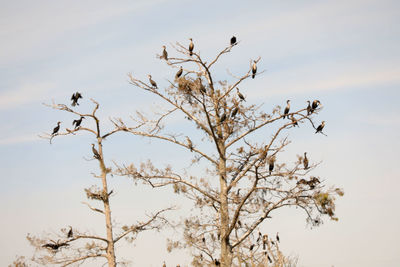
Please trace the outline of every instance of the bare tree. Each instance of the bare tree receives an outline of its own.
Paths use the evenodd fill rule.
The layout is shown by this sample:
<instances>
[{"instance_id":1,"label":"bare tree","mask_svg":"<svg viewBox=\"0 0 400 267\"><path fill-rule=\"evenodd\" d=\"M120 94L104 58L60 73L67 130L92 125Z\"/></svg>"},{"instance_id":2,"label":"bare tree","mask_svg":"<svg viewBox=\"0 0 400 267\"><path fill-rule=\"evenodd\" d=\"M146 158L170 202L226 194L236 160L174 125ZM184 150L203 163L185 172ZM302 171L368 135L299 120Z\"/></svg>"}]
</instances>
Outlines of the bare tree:
<instances>
[{"instance_id":1,"label":"bare tree","mask_svg":"<svg viewBox=\"0 0 400 267\"><path fill-rule=\"evenodd\" d=\"M258 76L257 68L260 58L250 61L250 66L241 76L230 74L230 81L219 81L213 76L214 69L221 57L229 53L237 44L236 42L224 48L213 58L204 60L191 41L189 47L178 43L172 46L177 55L159 58L177 72L164 88L157 84L156 78L149 75L149 80L142 80L129 73L130 83L135 86L159 97L162 102L170 106L162 112L158 111L152 118L139 113L139 121L134 122L132 126L120 118L113 120L116 128L136 135L165 141L186 149L194 155L193 164L197 164L205 170L201 173L176 170L170 166L162 168L156 167L150 160L136 167L134 164L118 166L119 174L141 180L153 187L172 186L176 193L182 194L194 203L196 211L184 220L184 238L180 241L171 241L169 248L184 247L192 249L194 266L216 265L225 267L239 265L243 262L258 264L265 261L265 254L269 256L276 266L283 266L270 248L265 247L269 242L261 240L257 234L262 223L271 217L272 213L280 208L294 206L304 211L310 225L320 225L324 216L337 221L335 214L335 196L344 194L341 189L326 187L320 177L310 177L310 173L319 164L300 156L293 164L281 162L279 158L284 148L290 143L285 133L299 127L311 127L311 134L323 134L324 122L319 125L315 125L315 118L323 107L318 100L309 102L309 106L296 110L291 109L289 100L283 113L280 106L276 106L268 113L260 106L248 103L238 86ZM171 133L166 122L167 118L179 114L195 127L197 135L179 132ZM253 253L256 246L261 246L261 253ZM263 138L256 138L255 132L262 134ZM260 232L262 238L267 235ZM199 131L202 136L197 138Z\"/></svg>"},{"instance_id":2,"label":"bare tree","mask_svg":"<svg viewBox=\"0 0 400 267\"><path fill-rule=\"evenodd\" d=\"M42 264L53 264L59 266L67 266L73 264L79 265L88 260L101 258L106 259L108 266L113 267L117 265L125 265L129 262L122 260L117 260L115 252L115 244L122 240L133 242L138 234L143 231L154 229L159 229L169 223L163 215L165 211L172 209L167 208L150 215L145 221L139 221L133 224L117 227L113 225L111 214L110 198L113 194L113 190L109 190L107 178L112 174L112 169L106 165L105 155L103 145L104 140L114 134L123 130L119 128L113 129L103 134L100 120L96 113L99 108L99 104L92 99L94 107L91 113L80 113L64 104L56 104L53 102L49 107L75 115L77 119L73 121L74 128L62 130L59 122L51 134L45 134L40 137L49 139L51 144L53 138L68 135L76 135L77 132L87 132L93 135L96 141L92 145L91 156L89 160L94 160L98 161L100 173L92 175L97 179L101 181L101 185L94 185L90 188L86 188L85 192L88 199L99 202L101 206L92 205L88 202L84 202L92 211L104 215L106 235L105 237L80 231L76 227L62 228L59 233L51 234L49 233L44 236L39 237L28 234L27 238L36 249L36 253L32 260L37 263ZM73 102L72 106L78 105L78 100L83 97L77 92L72 98ZM93 127L83 125L89 125L89 119L93 122ZM75 97L77 93L81 97ZM84 118L87 122L81 122Z\"/></svg>"}]
</instances>

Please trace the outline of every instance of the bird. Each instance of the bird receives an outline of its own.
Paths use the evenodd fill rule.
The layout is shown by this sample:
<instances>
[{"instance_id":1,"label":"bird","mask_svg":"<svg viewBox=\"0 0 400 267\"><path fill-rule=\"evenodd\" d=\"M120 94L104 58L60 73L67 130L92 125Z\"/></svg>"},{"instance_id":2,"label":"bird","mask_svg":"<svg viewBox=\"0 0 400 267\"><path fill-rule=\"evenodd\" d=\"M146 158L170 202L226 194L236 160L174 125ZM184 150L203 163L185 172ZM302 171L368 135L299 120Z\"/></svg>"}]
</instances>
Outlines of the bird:
<instances>
[{"instance_id":1,"label":"bird","mask_svg":"<svg viewBox=\"0 0 400 267\"><path fill-rule=\"evenodd\" d=\"M58 132L59 131L61 122L59 121L58 120L57 125L53 130L52 136L56 135Z\"/></svg>"},{"instance_id":2,"label":"bird","mask_svg":"<svg viewBox=\"0 0 400 267\"><path fill-rule=\"evenodd\" d=\"M296 126L298 126L299 128L299 126L296 119L295 119L293 114L291 114L291 118L290 116L293 125Z\"/></svg>"},{"instance_id":3,"label":"bird","mask_svg":"<svg viewBox=\"0 0 400 267\"><path fill-rule=\"evenodd\" d=\"M321 132L322 134L322 131L325 125L325 121L322 121L321 123L317 128L315 133Z\"/></svg>"},{"instance_id":4,"label":"bird","mask_svg":"<svg viewBox=\"0 0 400 267\"><path fill-rule=\"evenodd\" d=\"M176 74L175 77L177 80L182 74L183 72L182 65Z\"/></svg>"},{"instance_id":5,"label":"bird","mask_svg":"<svg viewBox=\"0 0 400 267\"><path fill-rule=\"evenodd\" d=\"M220 263L218 259L216 259L215 258L214 263L216 266L220 266Z\"/></svg>"},{"instance_id":6,"label":"bird","mask_svg":"<svg viewBox=\"0 0 400 267\"><path fill-rule=\"evenodd\" d=\"M263 235L263 250L266 250L266 246L268 239L268 235L264 234L266 235Z\"/></svg>"},{"instance_id":7,"label":"bird","mask_svg":"<svg viewBox=\"0 0 400 267\"><path fill-rule=\"evenodd\" d=\"M308 168L308 166L309 162L306 154L308 153L306 152L304 152L303 165L305 170L309 169Z\"/></svg>"},{"instance_id":8,"label":"bird","mask_svg":"<svg viewBox=\"0 0 400 267\"><path fill-rule=\"evenodd\" d=\"M232 36L231 40L230 38L230 42L231 46L235 45L237 41L237 40L235 36Z\"/></svg>"},{"instance_id":9,"label":"bird","mask_svg":"<svg viewBox=\"0 0 400 267\"><path fill-rule=\"evenodd\" d=\"M74 120L73 121L72 125L75 125L75 129L77 129L80 125L82 121L82 119L84 119L83 115L82 117L81 115L80 119Z\"/></svg>"},{"instance_id":10,"label":"bird","mask_svg":"<svg viewBox=\"0 0 400 267\"><path fill-rule=\"evenodd\" d=\"M308 102L307 111L307 115L311 115L313 112L312 107L311 109L310 101L306 101Z\"/></svg>"},{"instance_id":11,"label":"bird","mask_svg":"<svg viewBox=\"0 0 400 267\"><path fill-rule=\"evenodd\" d=\"M238 106L237 108L236 106L232 111L231 116L232 118L236 116L236 115L239 110Z\"/></svg>"},{"instance_id":12,"label":"bird","mask_svg":"<svg viewBox=\"0 0 400 267\"><path fill-rule=\"evenodd\" d=\"M202 81L200 77L198 77L199 88L201 93L204 94L206 93L206 89L202 83Z\"/></svg>"},{"instance_id":13,"label":"bird","mask_svg":"<svg viewBox=\"0 0 400 267\"><path fill-rule=\"evenodd\" d=\"M42 247L51 249L56 251L61 247L65 246L69 246L69 244L65 242L64 243L60 243L56 242L58 243L48 243L44 245L42 245Z\"/></svg>"},{"instance_id":14,"label":"bird","mask_svg":"<svg viewBox=\"0 0 400 267\"><path fill-rule=\"evenodd\" d=\"M269 255L267 254L268 261L271 263L272 263L272 261Z\"/></svg>"},{"instance_id":15,"label":"bird","mask_svg":"<svg viewBox=\"0 0 400 267\"><path fill-rule=\"evenodd\" d=\"M239 88L235 88L237 89L237 94L240 100L245 101L245 97L240 93Z\"/></svg>"},{"instance_id":16,"label":"bird","mask_svg":"<svg viewBox=\"0 0 400 267\"><path fill-rule=\"evenodd\" d=\"M274 161L272 158L269 162L269 174L271 175L272 172L274 168Z\"/></svg>"},{"instance_id":17,"label":"bird","mask_svg":"<svg viewBox=\"0 0 400 267\"><path fill-rule=\"evenodd\" d=\"M202 237L202 241L205 245L206 240L204 236Z\"/></svg>"},{"instance_id":18,"label":"bird","mask_svg":"<svg viewBox=\"0 0 400 267\"><path fill-rule=\"evenodd\" d=\"M193 54L194 45L193 42L192 38L189 38L190 42L189 47L189 55L192 56Z\"/></svg>"},{"instance_id":19,"label":"bird","mask_svg":"<svg viewBox=\"0 0 400 267\"><path fill-rule=\"evenodd\" d=\"M92 144L92 149L93 155L95 159L101 159L101 157L99 153L96 149L94 144Z\"/></svg>"},{"instance_id":20,"label":"bird","mask_svg":"<svg viewBox=\"0 0 400 267\"><path fill-rule=\"evenodd\" d=\"M222 124L226 119L227 118L226 113L223 113L220 119L220 124Z\"/></svg>"},{"instance_id":21,"label":"bird","mask_svg":"<svg viewBox=\"0 0 400 267\"><path fill-rule=\"evenodd\" d=\"M262 234L259 230L258 235L258 237L256 241L258 244L261 239L262 235Z\"/></svg>"},{"instance_id":22,"label":"bird","mask_svg":"<svg viewBox=\"0 0 400 267\"><path fill-rule=\"evenodd\" d=\"M168 54L166 50L166 46L164 45L163 44L163 48L162 57L160 58L167 60L168 60Z\"/></svg>"},{"instance_id":23,"label":"bird","mask_svg":"<svg viewBox=\"0 0 400 267\"><path fill-rule=\"evenodd\" d=\"M148 78L149 76L149 81L153 88L157 88L157 85L155 81L151 79L153 78L152 77L149 73Z\"/></svg>"},{"instance_id":24,"label":"bird","mask_svg":"<svg viewBox=\"0 0 400 267\"><path fill-rule=\"evenodd\" d=\"M78 100L78 99L83 97L82 96L79 92L77 92L73 94L71 98L72 102L72 104L70 105L74 106L79 105Z\"/></svg>"},{"instance_id":25,"label":"bird","mask_svg":"<svg viewBox=\"0 0 400 267\"><path fill-rule=\"evenodd\" d=\"M192 142L189 137L186 136L187 143L189 148L192 153L193 150L193 146Z\"/></svg>"},{"instance_id":26,"label":"bird","mask_svg":"<svg viewBox=\"0 0 400 267\"><path fill-rule=\"evenodd\" d=\"M278 231L276 235L276 239L280 244L279 232Z\"/></svg>"},{"instance_id":27,"label":"bird","mask_svg":"<svg viewBox=\"0 0 400 267\"><path fill-rule=\"evenodd\" d=\"M252 251L255 245L253 243L249 248L250 251Z\"/></svg>"},{"instance_id":28,"label":"bird","mask_svg":"<svg viewBox=\"0 0 400 267\"><path fill-rule=\"evenodd\" d=\"M312 107L312 111L313 113L315 109L319 106L320 102L319 100L314 100L312 103L311 109Z\"/></svg>"},{"instance_id":29,"label":"bird","mask_svg":"<svg viewBox=\"0 0 400 267\"><path fill-rule=\"evenodd\" d=\"M290 107L290 100L287 100L287 106L285 107L283 119L286 117L288 117L287 114L289 113Z\"/></svg>"},{"instance_id":30,"label":"bird","mask_svg":"<svg viewBox=\"0 0 400 267\"><path fill-rule=\"evenodd\" d=\"M69 238L72 238L73 236L73 231L71 226L69 226L70 228L67 234L68 239Z\"/></svg>"},{"instance_id":31,"label":"bird","mask_svg":"<svg viewBox=\"0 0 400 267\"><path fill-rule=\"evenodd\" d=\"M257 68L256 61L254 61L252 67L252 77L254 80L257 70Z\"/></svg>"}]
</instances>

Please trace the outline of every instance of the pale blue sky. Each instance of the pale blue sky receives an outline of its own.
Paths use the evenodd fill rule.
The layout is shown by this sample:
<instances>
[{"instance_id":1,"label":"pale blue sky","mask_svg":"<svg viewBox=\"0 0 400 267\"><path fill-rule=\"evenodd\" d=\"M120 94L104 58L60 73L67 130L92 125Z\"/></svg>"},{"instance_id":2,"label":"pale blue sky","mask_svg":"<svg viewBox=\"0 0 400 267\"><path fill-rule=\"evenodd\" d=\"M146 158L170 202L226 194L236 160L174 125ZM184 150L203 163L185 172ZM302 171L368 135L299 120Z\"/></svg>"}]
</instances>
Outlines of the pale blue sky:
<instances>
[{"instance_id":1,"label":"pale blue sky","mask_svg":"<svg viewBox=\"0 0 400 267\"><path fill-rule=\"evenodd\" d=\"M101 103L101 114L104 119L114 116L126 117L136 110L150 110L149 105L159 103L157 99L128 85L126 74L131 71L141 78L151 72L160 86L171 71L154 56L161 51L162 45L179 41L185 44L190 36L205 57L224 47L233 33L241 42L230 56L223 58L216 71L221 79L227 79L226 68L238 73L248 68L250 58L263 57L258 67L267 71L241 87L250 104L264 102L266 110L291 98L293 106L303 106L307 99L320 99L325 108L318 118L327 122L326 131L328 137L310 134L305 128L289 134L293 143L286 153L289 161L306 149L315 161L324 161L314 173L326 178L328 184L344 187L346 195L338 201L337 211L339 222L327 222L320 228L311 230L306 227L303 215L295 210L286 210L263 226L270 233L281 232L283 251L299 255L301 266L319 267L376 266L398 266L400 260L398 200L400 181L398 160L400 123L398 106L400 79L400 5L398 1L377 0L325 1L159 1L69 1L0 1L0 119L2 123L0 137L1 176L0 199L4 215L0 221L1 267L10 263L16 254L29 256L31 251L25 237L26 233L39 233L43 230L75 225L88 229L103 219L98 215L89 213L80 202L84 200L83 188L93 183L90 173L96 170L96 165L82 158L90 155L90 136L59 138L51 146L36 135L51 130L59 119L67 126L72 121L71 117L44 107L42 102L68 102L73 91L82 90L85 102L91 96ZM165 144L120 134L110 139L104 145L109 159L137 163L150 157L160 164L177 163L179 167L185 166L186 153ZM118 193L113 203L115 207L114 215L118 223L127 222L161 207L166 199L179 202L179 198L167 191L153 191L141 186L137 188L124 178L112 178L111 185ZM167 233L148 233L139 238L137 245L121 248L120 254L133 261L133 266L159 266L164 258L171 264L188 262L180 253L167 254L164 241ZM88 104L78 107L82 110L89 108Z\"/></svg>"}]
</instances>

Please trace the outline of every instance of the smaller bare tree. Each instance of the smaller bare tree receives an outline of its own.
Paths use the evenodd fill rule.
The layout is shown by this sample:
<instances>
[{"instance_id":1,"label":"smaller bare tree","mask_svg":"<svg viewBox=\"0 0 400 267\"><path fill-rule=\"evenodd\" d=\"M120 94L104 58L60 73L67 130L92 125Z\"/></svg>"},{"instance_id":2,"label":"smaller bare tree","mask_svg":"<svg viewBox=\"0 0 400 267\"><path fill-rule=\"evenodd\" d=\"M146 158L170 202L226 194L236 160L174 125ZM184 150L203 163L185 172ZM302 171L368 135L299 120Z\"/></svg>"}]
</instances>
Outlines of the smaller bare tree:
<instances>
[{"instance_id":1,"label":"smaller bare tree","mask_svg":"<svg viewBox=\"0 0 400 267\"><path fill-rule=\"evenodd\" d=\"M99 104L92 99L90 100L94 103L94 107L91 113L80 113L64 104L55 104L54 102L48 106L54 109L70 113L77 116L77 119L73 121L74 128L62 130L59 121L51 134L45 134L40 137L53 141L53 138L68 135L76 135L77 132L87 132L95 136L96 142L92 144L92 156L89 160L96 160L99 165L100 174L93 174L94 178L99 179L102 183L85 189L87 198L96 202L101 203L101 207L84 202L92 211L104 215L105 221L106 236L100 236L81 231L74 227L64 228L55 234L47 233L40 237L28 234L27 238L31 244L36 248L36 253L32 259L35 263L44 264L53 264L59 266L67 266L73 264L80 264L90 259L95 259L102 258L107 260L108 266L113 267L117 265L127 265L128 261L121 259L117 261L115 250L115 244L123 240L130 242L134 241L140 232L148 230L159 230L168 223L167 219L163 216L166 211L173 208L163 209L149 216L147 220L125 225L121 227L117 227L112 223L110 198L113 194L113 190L109 190L107 178L112 174L112 169L106 165L105 155L103 145L104 140L114 134L124 130L119 128L113 129L103 134L100 120L96 113L99 108ZM81 96L78 92L71 97L73 101L72 106L76 105ZM94 127L82 126L89 123L82 122L85 119L94 121ZM14 264L14 266L25 266L22 259ZM77 93L80 97L76 97Z\"/></svg>"}]
</instances>

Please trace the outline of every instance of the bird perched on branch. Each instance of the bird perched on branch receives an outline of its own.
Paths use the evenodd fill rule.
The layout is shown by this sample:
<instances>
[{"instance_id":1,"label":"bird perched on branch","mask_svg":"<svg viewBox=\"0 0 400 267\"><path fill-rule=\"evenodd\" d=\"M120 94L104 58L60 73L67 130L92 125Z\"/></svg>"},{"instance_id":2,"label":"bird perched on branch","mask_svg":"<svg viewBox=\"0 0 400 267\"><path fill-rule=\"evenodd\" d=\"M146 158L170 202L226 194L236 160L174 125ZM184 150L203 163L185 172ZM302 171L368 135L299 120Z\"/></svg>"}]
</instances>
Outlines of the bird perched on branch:
<instances>
[{"instance_id":1,"label":"bird perched on branch","mask_svg":"<svg viewBox=\"0 0 400 267\"><path fill-rule=\"evenodd\" d=\"M192 142L188 136L186 136L187 144L191 152L193 151L193 146Z\"/></svg>"},{"instance_id":2,"label":"bird perched on branch","mask_svg":"<svg viewBox=\"0 0 400 267\"><path fill-rule=\"evenodd\" d=\"M57 125L53 130L52 136L56 135L58 132L59 131L61 122L59 121L58 120Z\"/></svg>"},{"instance_id":3,"label":"bird perched on branch","mask_svg":"<svg viewBox=\"0 0 400 267\"><path fill-rule=\"evenodd\" d=\"M220 124L222 124L226 119L227 118L226 113L223 113L220 119Z\"/></svg>"},{"instance_id":4,"label":"bird perched on branch","mask_svg":"<svg viewBox=\"0 0 400 267\"><path fill-rule=\"evenodd\" d=\"M77 129L80 125L82 121L82 119L84 119L83 115L82 117L81 115L80 119L74 120L73 121L72 125L75 125L75 129Z\"/></svg>"},{"instance_id":5,"label":"bird perched on branch","mask_svg":"<svg viewBox=\"0 0 400 267\"><path fill-rule=\"evenodd\" d=\"M313 111L311 113L315 111L315 109L317 109L320 104L320 101L318 100L314 100L312 103L311 109L312 107L311 111Z\"/></svg>"},{"instance_id":6,"label":"bird perched on branch","mask_svg":"<svg viewBox=\"0 0 400 267\"><path fill-rule=\"evenodd\" d=\"M274 158L270 158L269 163L269 174L271 175L272 172L274 168L274 164L275 160Z\"/></svg>"},{"instance_id":7,"label":"bird perched on branch","mask_svg":"<svg viewBox=\"0 0 400 267\"><path fill-rule=\"evenodd\" d=\"M58 243L48 243L44 245L42 245L42 247L51 249L55 251L56 251L60 248L65 246L69 246L69 244L65 242L60 243L56 242Z\"/></svg>"},{"instance_id":8,"label":"bird perched on branch","mask_svg":"<svg viewBox=\"0 0 400 267\"><path fill-rule=\"evenodd\" d=\"M321 123L317 128L315 133L321 132L322 134L322 131L325 125L325 121L322 121Z\"/></svg>"},{"instance_id":9,"label":"bird perched on branch","mask_svg":"<svg viewBox=\"0 0 400 267\"><path fill-rule=\"evenodd\" d=\"M99 160L100 158L101 160L101 157L99 153L95 147L95 144L92 144L92 148L93 156L94 158Z\"/></svg>"},{"instance_id":10,"label":"bird perched on branch","mask_svg":"<svg viewBox=\"0 0 400 267\"><path fill-rule=\"evenodd\" d=\"M240 93L239 88L235 88L237 89L237 94L240 100L245 101L245 97Z\"/></svg>"},{"instance_id":11,"label":"bird perched on branch","mask_svg":"<svg viewBox=\"0 0 400 267\"><path fill-rule=\"evenodd\" d=\"M78 99L83 97L82 96L79 92L77 92L73 94L71 98L72 102L72 104L70 105L74 106L79 105L78 100Z\"/></svg>"},{"instance_id":12,"label":"bird perched on branch","mask_svg":"<svg viewBox=\"0 0 400 267\"><path fill-rule=\"evenodd\" d=\"M237 41L237 40L235 36L232 36L231 40L230 38L230 42L231 46L235 45Z\"/></svg>"},{"instance_id":13,"label":"bird perched on branch","mask_svg":"<svg viewBox=\"0 0 400 267\"><path fill-rule=\"evenodd\" d=\"M168 54L166 50L166 46L165 45L161 46L163 47L163 50L161 58L167 60L168 60Z\"/></svg>"},{"instance_id":14,"label":"bird perched on branch","mask_svg":"<svg viewBox=\"0 0 400 267\"><path fill-rule=\"evenodd\" d=\"M149 76L149 81L152 86L152 87L157 89L157 85L155 81L153 80L151 75L149 73L148 78Z\"/></svg>"},{"instance_id":15,"label":"bird perched on branch","mask_svg":"<svg viewBox=\"0 0 400 267\"><path fill-rule=\"evenodd\" d=\"M252 78L254 79L256 75L257 69L256 61L254 60L252 67Z\"/></svg>"},{"instance_id":16,"label":"bird perched on branch","mask_svg":"<svg viewBox=\"0 0 400 267\"><path fill-rule=\"evenodd\" d=\"M298 126L299 128L299 126L296 119L295 118L293 114L292 113L290 117L292 122L292 123L294 126Z\"/></svg>"},{"instance_id":17,"label":"bird perched on branch","mask_svg":"<svg viewBox=\"0 0 400 267\"><path fill-rule=\"evenodd\" d=\"M307 115L311 115L313 112L311 105L310 106L310 101L306 101L308 102L307 111Z\"/></svg>"},{"instance_id":18,"label":"bird perched on branch","mask_svg":"<svg viewBox=\"0 0 400 267\"><path fill-rule=\"evenodd\" d=\"M182 75L183 71L182 66L181 65L180 68L176 74L175 77L177 79Z\"/></svg>"},{"instance_id":19,"label":"bird perched on branch","mask_svg":"<svg viewBox=\"0 0 400 267\"><path fill-rule=\"evenodd\" d=\"M190 42L189 47L189 53L191 57L193 54L194 44L192 38L189 38Z\"/></svg>"},{"instance_id":20,"label":"bird perched on branch","mask_svg":"<svg viewBox=\"0 0 400 267\"><path fill-rule=\"evenodd\" d=\"M286 115L289 113L290 107L290 100L287 100L287 106L285 107L283 119L285 119L285 117L289 117Z\"/></svg>"},{"instance_id":21,"label":"bird perched on branch","mask_svg":"<svg viewBox=\"0 0 400 267\"><path fill-rule=\"evenodd\" d=\"M69 226L70 228L67 234L68 239L69 238L72 238L73 236L73 231L71 226Z\"/></svg>"},{"instance_id":22,"label":"bird perched on branch","mask_svg":"<svg viewBox=\"0 0 400 267\"><path fill-rule=\"evenodd\" d=\"M276 239L280 244L279 232L278 231L276 235Z\"/></svg>"},{"instance_id":23,"label":"bird perched on branch","mask_svg":"<svg viewBox=\"0 0 400 267\"><path fill-rule=\"evenodd\" d=\"M236 107L232 110L231 117L234 118L239 110L240 109L236 106Z\"/></svg>"},{"instance_id":24,"label":"bird perched on branch","mask_svg":"<svg viewBox=\"0 0 400 267\"><path fill-rule=\"evenodd\" d=\"M309 169L308 168L308 166L309 162L306 154L308 153L306 152L304 152L303 165L305 170Z\"/></svg>"},{"instance_id":25,"label":"bird perched on branch","mask_svg":"<svg viewBox=\"0 0 400 267\"><path fill-rule=\"evenodd\" d=\"M263 250L266 250L266 245L268 241L268 235L266 234L264 235L263 236Z\"/></svg>"}]
</instances>

